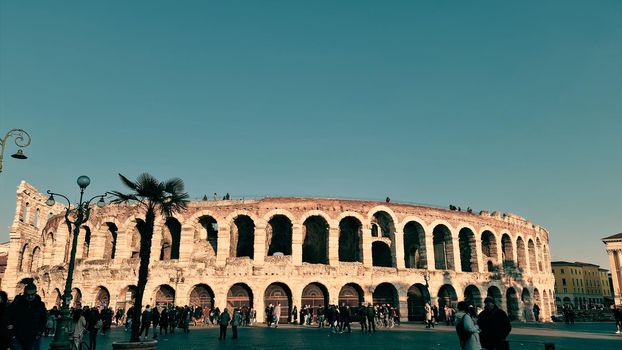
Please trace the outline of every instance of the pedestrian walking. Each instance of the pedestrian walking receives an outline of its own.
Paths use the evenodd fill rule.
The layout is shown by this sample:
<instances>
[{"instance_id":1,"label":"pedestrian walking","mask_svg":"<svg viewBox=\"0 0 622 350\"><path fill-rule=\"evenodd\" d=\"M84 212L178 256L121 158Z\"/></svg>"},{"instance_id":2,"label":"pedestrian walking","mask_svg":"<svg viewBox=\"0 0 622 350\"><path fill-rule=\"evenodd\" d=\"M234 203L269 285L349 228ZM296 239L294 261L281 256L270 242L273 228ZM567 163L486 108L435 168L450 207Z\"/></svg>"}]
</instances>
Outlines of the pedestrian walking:
<instances>
[{"instance_id":1,"label":"pedestrian walking","mask_svg":"<svg viewBox=\"0 0 622 350\"><path fill-rule=\"evenodd\" d=\"M281 305L280 303L276 303L278 304L274 307L273 316L274 320L275 328L278 328L279 320L280 322L281 310Z\"/></svg>"},{"instance_id":2,"label":"pedestrian walking","mask_svg":"<svg viewBox=\"0 0 622 350\"><path fill-rule=\"evenodd\" d=\"M374 309L371 303L369 303L366 312L368 326L367 329L368 332L374 332L376 331L375 322L375 318L376 314Z\"/></svg>"},{"instance_id":3,"label":"pedestrian walking","mask_svg":"<svg viewBox=\"0 0 622 350\"><path fill-rule=\"evenodd\" d=\"M434 328L433 316L433 312L432 308L429 303L426 303L424 307L425 311L426 323L426 328Z\"/></svg>"},{"instance_id":4,"label":"pedestrian walking","mask_svg":"<svg viewBox=\"0 0 622 350\"><path fill-rule=\"evenodd\" d=\"M622 330L622 312L620 308L618 308L614 305L611 307L613 308L613 312L616 328L616 334L621 334Z\"/></svg>"},{"instance_id":5,"label":"pedestrian walking","mask_svg":"<svg viewBox=\"0 0 622 350\"><path fill-rule=\"evenodd\" d=\"M235 308L233 314L231 321L232 331L232 339L237 339L238 337L238 326L240 325L241 321L241 315L239 309Z\"/></svg>"},{"instance_id":6,"label":"pedestrian walking","mask_svg":"<svg viewBox=\"0 0 622 350\"><path fill-rule=\"evenodd\" d=\"M24 291L22 295L17 296L7 310L8 321L7 322L7 328L13 335L13 347L19 349L33 349L38 350L40 346L41 337L45 328L46 322L46 307L37 293L37 289L34 284L30 283L24 287Z\"/></svg>"},{"instance_id":7,"label":"pedestrian walking","mask_svg":"<svg viewBox=\"0 0 622 350\"><path fill-rule=\"evenodd\" d=\"M144 340L145 338L145 341L149 334L149 330L151 323L151 319L152 311L150 307L150 305L146 305L146 306L141 316L141 326L139 336L142 336L144 331Z\"/></svg>"},{"instance_id":8,"label":"pedestrian walking","mask_svg":"<svg viewBox=\"0 0 622 350\"><path fill-rule=\"evenodd\" d=\"M99 331L103 324L103 321L101 320L101 316L98 309L94 307L92 308L85 307L83 310L85 310L87 315L86 320L87 318L87 327L89 334L89 349L96 350L96 343L97 335Z\"/></svg>"},{"instance_id":9,"label":"pedestrian walking","mask_svg":"<svg viewBox=\"0 0 622 350\"><path fill-rule=\"evenodd\" d=\"M458 310L455 316L455 325L459 340L461 349L466 350L479 350L482 348L480 343L479 334L479 329L472 318L467 311L468 308L466 302L460 301L457 306Z\"/></svg>"},{"instance_id":10,"label":"pedestrian walking","mask_svg":"<svg viewBox=\"0 0 622 350\"><path fill-rule=\"evenodd\" d=\"M9 308L8 300L8 296L6 292L0 290L0 350L6 350L10 345L10 341L9 332L7 328L8 326L8 306Z\"/></svg>"},{"instance_id":11,"label":"pedestrian walking","mask_svg":"<svg viewBox=\"0 0 622 350\"><path fill-rule=\"evenodd\" d=\"M512 328L508 315L496 305L494 299L491 297L486 297L484 302L485 304L484 310L479 314L477 323L481 331L480 336L481 345L484 349L491 350L500 350L509 349L509 344L506 339Z\"/></svg>"},{"instance_id":12,"label":"pedestrian walking","mask_svg":"<svg viewBox=\"0 0 622 350\"><path fill-rule=\"evenodd\" d=\"M160 320L161 315L159 311L157 306L154 306L153 311L152 309L151 319L153 330L153 339L157 339L158 333L158 327Z\"/></svg>"},{"instance_id":13,"label":"pedestrian walking","mask_svg":"<svg viewBox=\"0 0 622 350\"><path fill-rule=\"evenodd\" d=\"M220 327L219 340L226 340L226 337L227 327L231 319L227 308L225 308L223 312L219 315L218 319L218 323Z\"/></svg>"}]
</instances>

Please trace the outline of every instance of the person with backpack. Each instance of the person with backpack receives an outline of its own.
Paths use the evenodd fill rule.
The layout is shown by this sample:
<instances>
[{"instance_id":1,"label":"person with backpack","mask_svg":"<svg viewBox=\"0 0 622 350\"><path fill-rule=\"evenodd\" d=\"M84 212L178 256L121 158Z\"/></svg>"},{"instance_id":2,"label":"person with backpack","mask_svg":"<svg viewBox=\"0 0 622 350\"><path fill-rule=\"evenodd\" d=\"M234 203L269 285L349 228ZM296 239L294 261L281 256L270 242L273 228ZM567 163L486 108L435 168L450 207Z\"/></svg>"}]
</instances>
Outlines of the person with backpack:
<instances>
[{"instance_id":1,"label":"person with backpack","mask_svg":"<svg viewBox=\"0 0 622 350\"><path fill-rule=\"evenodd\" d=\"M495 300L491 297L486 297L484 302L485 306L484 311L481 312L478 317L477 323L481 331L480 338L481 340L482 348L489 350L500 350L509 349L509 344L506 338L510 334L512 327L508 315L495 304Z\"/></svg>"},{"instance_id":2,"label":"person with backpack","mask_svg":"<svg viewBox=\"0 0 622 350\"><path fill-rule=\"evenodd\" d=\"M480 330L479 329L472 318L467 311L468 307L465 301L460 301L457 306L458 310L455 315L455 325L459 340L461 349L466 350L479 350L482 348L480 344L479 335Z\"/></svg>"}]
</instances>

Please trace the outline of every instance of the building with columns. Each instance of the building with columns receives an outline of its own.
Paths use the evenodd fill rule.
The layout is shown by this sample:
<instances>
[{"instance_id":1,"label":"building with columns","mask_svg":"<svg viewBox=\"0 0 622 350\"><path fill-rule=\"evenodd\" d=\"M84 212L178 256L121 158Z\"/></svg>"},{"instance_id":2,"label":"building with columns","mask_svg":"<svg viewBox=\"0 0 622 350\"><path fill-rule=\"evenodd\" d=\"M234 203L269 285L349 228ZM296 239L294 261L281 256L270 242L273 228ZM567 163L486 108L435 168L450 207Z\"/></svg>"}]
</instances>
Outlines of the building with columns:
<instances>
[{"instance_id":1,"label":"building with columns","mask_svg":"<svg viewBox=\"0 0 622 350\"><path fill-rule=\"evenodd\" d=\"M191 202L186 211L171 218L157 218L153 237L149 277L143 303L162 305L170 303L225 308L245 305L257 309L257 320L263 320L265 304L281 302L284 323L293 306L338 304L387 303L397 307L403 320L423 320L425 302L436 304L440 308L463 299L478 307L486 296L492 296L513 319L533 320L533 303L540 305L542 320L549 320L555 308L554 281L550 262L549 235L547 230L511 213L488 212L472 213L417 205L353 200L291 197L250 200L204 200ZM139 208L129 205L110 205L94 209L90 219L82 228L78 238L76 266L73 283L73 304L127 308L132 301L138 270L139 237L135 219L144 215ZM10 249L6 271L1 287L12 297L19 293L21 285L30 280L34 281L48 307L59 303L67 274L71 235L64 221L62 205L45 206L46 196L27 183L22 181L17 190L16 212L10 231Z\"/></svg>"},{"instance_id":2,"label":"building with columns","mask_svg":"<svg viewBox=\"0 0 622 350\"><path fill-rule=\"evenodd\" d=\"M612 280L613 290L614 304L619 306L622 305L622 232L617 234L603 238L602 241L606 246L606 250L608 254Z\"/></svg>"}]
</instances>

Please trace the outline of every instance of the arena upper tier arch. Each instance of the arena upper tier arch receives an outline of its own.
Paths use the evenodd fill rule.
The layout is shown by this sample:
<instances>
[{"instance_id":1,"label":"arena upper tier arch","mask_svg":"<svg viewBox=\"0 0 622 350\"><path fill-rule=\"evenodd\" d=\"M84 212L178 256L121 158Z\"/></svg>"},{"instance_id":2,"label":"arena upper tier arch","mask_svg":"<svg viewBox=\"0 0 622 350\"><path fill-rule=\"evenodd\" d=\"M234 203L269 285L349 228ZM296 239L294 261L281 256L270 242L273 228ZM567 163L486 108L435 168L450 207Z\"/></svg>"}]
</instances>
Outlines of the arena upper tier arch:
<instances>
[{"instance_id":1,"label":"arena upper tier arch","mask_svg":"<svg viewBox=\"0 0 622 350\"><path fill-rule=\"evenodd\" d=\"M402 320L422 319L424 302L428 300L442 308L446 304L466 300L478 307L489 294L515 319L533 320L533 304L539 304L542 320L548 321L554 310L554 280L550 266L549 234L545 229L513 214L493 212L473 213L415 205L355 200L312 198L265 198L256 200L192 201L186 211L167 219L158 217L153 237L149 278L145 291L144 304L166 303L226 307L248 305L257 310L257 319L262 320L266 303L282 302L283 316L294 306L334 304L389 303L399 308ZM95 211L79 233L73 284L75 303L86 305L108 305L114 307L128 307L136 288L138 264L139 237L134 221L143 215L138 207L110 205ZM63 207L59 204L49 207L44 204L47 197L25 182L18 186L15 217L10 230L10 250L2 287L12 297L20 292L21 283L33 278L48 307L58 303L66 280L71 236L62 218Z\"/></svg>"}]
</instances>

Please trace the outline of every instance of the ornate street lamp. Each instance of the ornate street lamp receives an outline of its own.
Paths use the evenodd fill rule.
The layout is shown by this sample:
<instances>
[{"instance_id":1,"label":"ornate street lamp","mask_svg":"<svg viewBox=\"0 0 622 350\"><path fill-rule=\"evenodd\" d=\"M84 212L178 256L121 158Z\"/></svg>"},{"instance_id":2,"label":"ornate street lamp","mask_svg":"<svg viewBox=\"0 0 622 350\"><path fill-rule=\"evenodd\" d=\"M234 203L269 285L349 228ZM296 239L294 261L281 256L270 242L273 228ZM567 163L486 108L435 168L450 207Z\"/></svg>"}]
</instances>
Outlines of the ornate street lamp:
<instances>
[{"instance_id":1,"label":"ornate street lamp","mask_svg":"<svg viewBox=\"0 0 622 350\"><path fill-rule=\"evenodd\" d=\"M2 171L4 151L6 143L11 136L15 138L14 142L19 148L16 153L10 156L17 159L27 159L27 156L23 152L22 148L27 147L31 142L31 138L29 134L25 131L21 129L11 129L5 134L4 138L0 139L0 174Z\"/></svg>"},{"instance_id":2,"label":"ornate street lamp","mask_svg":"<svg viewBox=\"0 0 622 350\"><path fill-rule=\"evenodd\" d=\"M93 197L87 201L83 201L83 197L84 191L90 183L89 177L83 175L77 178L77 183L80 188L80 199L73 209L70 200L64 195L52 192L48 190L47 192L50 196L46 202L47 206L53 206L56 202L54 196L58 196L64 198L68 204L65 213L65 219L69 232L72 232L72 224L73 226L73 238L69 263L67 280L65 286L60 313L60 317L57 323L54 339L50 346L51 349L70 349L70 341L69 332L72 328L69 306L72 298L72 284L77 242L79 232L81 225L88 221L91 210L91 203L94 199L99 198L96 204L100 208L105 206L104 198L108 195L108 192Z\"/></svg>"}]
</instances>

